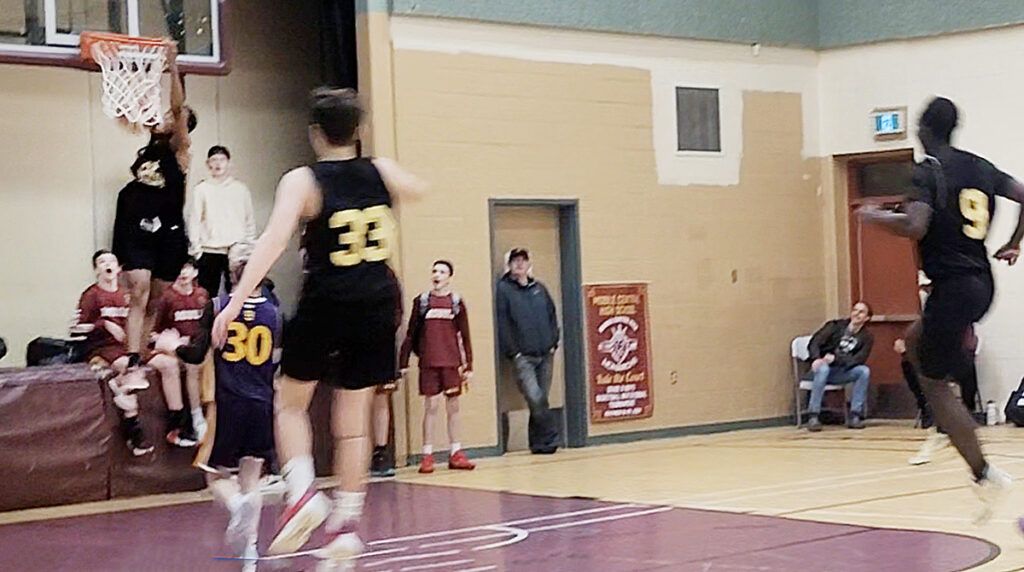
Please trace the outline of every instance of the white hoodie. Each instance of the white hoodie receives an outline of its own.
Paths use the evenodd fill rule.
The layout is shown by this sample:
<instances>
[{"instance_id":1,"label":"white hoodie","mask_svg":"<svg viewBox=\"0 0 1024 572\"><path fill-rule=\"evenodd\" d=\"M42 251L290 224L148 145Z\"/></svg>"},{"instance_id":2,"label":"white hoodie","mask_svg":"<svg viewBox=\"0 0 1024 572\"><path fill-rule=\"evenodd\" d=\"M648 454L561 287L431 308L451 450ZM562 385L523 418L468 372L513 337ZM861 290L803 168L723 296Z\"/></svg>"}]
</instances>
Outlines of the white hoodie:
<instances>
[{"instance_id":1,"label":"white hoodie","mask_svg":"<svg viewBox=\"0 0 1024 572\"><path fill-rule=\"evenodd\" d=\"M189 211L188 229L191 245L190 252L194 257L204 252L226 254L232 245L241 242L253 242L256 237L256 230L251 195L247 186L233 177L228 177L222 181L202 180L191 193L192 199Z\"/></svg>"}]
</instances>

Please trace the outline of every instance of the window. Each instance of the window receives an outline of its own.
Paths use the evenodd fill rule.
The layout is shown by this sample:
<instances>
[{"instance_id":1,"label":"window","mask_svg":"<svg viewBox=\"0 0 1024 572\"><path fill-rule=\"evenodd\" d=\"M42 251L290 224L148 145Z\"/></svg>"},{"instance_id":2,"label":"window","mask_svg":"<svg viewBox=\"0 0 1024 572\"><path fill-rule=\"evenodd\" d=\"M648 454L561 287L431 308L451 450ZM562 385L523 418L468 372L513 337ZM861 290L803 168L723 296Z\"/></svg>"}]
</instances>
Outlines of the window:
<instances>
[{"instance_id":1,"label":"window","mask_svg":"<svg viewBox=\"0 0 1024 572\"><path fill-rule=\"evenodd\" d=\"M719 113L719 90L710 88L676 87L677 135L677 150L689 152L721 152Z\"/></svg>"},{"instance_id":2,"label":"window","mask_svg":"<svg viewBox=\"0 0 1024 572\"><path fill-rule=\"evenodd\" d=\"M859 165L856 170L857 182L857 191L860 197L889 197L905 195L912 188L912 178L913 164L911 160L898 160L893 161L866 163Z\"/></svg>"},{"instance_id":3,"label":"window","mask_svg":"<svg viewBox=\"0 0 1024 572\"><path fill-rule=\"evenodd\" d=\"M0 61L11 61L10 56L47 56L48 60L31 63L52 63L56 65L76 65L80 34L85 31L105 31L137 36L170 37L177 41L181 63L216 64L221 63L220 10L223 0L0 0Z\"/></svg>"}]
</instances>

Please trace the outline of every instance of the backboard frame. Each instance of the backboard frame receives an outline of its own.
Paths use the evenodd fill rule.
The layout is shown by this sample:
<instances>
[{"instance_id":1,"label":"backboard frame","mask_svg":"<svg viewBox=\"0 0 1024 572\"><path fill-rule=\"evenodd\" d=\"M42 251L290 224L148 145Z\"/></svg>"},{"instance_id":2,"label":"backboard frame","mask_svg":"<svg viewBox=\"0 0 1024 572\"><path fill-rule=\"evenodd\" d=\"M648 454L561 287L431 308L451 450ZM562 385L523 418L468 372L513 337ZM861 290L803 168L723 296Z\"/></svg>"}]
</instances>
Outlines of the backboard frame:
<instances>
[{"instance_id":1,"label":"backboard frame","mask_svg":"<svg viewBox=\"0 0 1024 572\"><path fill-rule=\"evenodd\" d=\"M48 41L60 41L70 44L66 46L40 45L0 44L0 64L17 64L75 68L99 72L99 67L93 63L81 60L77 34L57 34L52 11L49 11L45 22ZM198 56L183 54L178 57L178 67L182 73L202 75L226 75L231 72L232 54L230 39L230 0L213 0L215 7L212 17L217 24L218 33L214 45L215 56ZM138 35L138 30L129 29L130 35ZM132 28L137 20L129 18ZM134 1L128 6L137 5ZM48 4L55 0L46 0Z\"/></svg>"}]
</instances>

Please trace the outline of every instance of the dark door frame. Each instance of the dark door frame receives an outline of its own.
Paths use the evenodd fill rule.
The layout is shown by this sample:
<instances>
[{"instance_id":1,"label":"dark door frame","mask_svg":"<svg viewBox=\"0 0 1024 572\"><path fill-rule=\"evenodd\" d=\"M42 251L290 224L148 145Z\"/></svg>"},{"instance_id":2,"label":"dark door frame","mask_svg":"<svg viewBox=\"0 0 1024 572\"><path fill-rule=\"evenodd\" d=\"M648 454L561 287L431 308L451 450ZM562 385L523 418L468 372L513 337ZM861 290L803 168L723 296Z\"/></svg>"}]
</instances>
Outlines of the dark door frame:
<instances>
[{"instance_id":1,"label":"dark door frame","mask_svg":"<svg viewBox=\"0 0 1024 572\"><path fill-rule=\"evenodd\" d=\"M588 429L586 373L585 368L583 338L583 313L581 255L579 232L579 201L575 199L488 199L489 213L490 245L491 257L495 255L495 219L497 209L501 207L553 207L558 208L562 314L562 345L564 357L566 443L568 447L582 447L586 445ZM501 414L501 390L496 392L496 420L498 428L498 449L502 455L505 451ZM495 377L500 373L502 357L499 348L497 309L493 304L495 359Z\"/></svg>"}]
</instances>

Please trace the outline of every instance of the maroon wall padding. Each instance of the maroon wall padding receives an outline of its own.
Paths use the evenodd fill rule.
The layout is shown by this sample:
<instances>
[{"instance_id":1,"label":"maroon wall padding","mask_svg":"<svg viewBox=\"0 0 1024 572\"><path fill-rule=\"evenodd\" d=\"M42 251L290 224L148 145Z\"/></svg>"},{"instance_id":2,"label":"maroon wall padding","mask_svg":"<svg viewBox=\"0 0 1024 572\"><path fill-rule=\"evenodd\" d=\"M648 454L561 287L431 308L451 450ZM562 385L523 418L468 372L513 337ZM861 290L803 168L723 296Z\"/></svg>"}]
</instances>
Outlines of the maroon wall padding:
<instances>
[{"instance_id":1,"label":"maroon wall padding","mask_svg":"<svg viewBox=\"0 0 1024 572\"><path fill-rule=\"evenodd\" d=\"M173 447L165 441L167 412L158 377L154 372L149 376L151 387L138 393L141 422L148 438L155 448L153 453L140 457L131 456L121 427L119 412L114 406L107 383L99 382L86 364L26 368L0 368L0 511L163 493L200 490L205 487L204 474L191 466L197 449ZM330 475L333 446L330 430L331 388L322 385L316 391L310 410L314 432L314 457L318 475Z\"/></svg>"},{"instance_id":2,"label":"maroon wall padding","mask_svg":"<svg viewBox=\"0 0 1024 572\"><path fill-rule=\"evenodd\" d=\"M107 499L111 447L113 443L104 413L104 405L100 384L87 366L79 364L0 370L0 511Z\"/></svg>"},{"instance_id":3,"label":"maroon wall padding","mask_svg":"<svg viewBox=\"0 0 1024 572\"><path fill-rule=\"evenodd\" d=\"M111 447L112 461L110 476L110 498L163 493L200 490L205 487L205 479L201 471L191 466L198 448L182 448L170 445L166 442L167 424L167 409L163 398L159 377L154 371L149 376L150 388L137 392L140 409L140 421L149 440L155 447L154 453L135 458L128 449L120 424L119 411L113 406L109 388L104 387L104 401L106 405L106 425L110 434L114 436ZM185 396L186 409L188 403Z\"/></svg>"}]
</instances>

